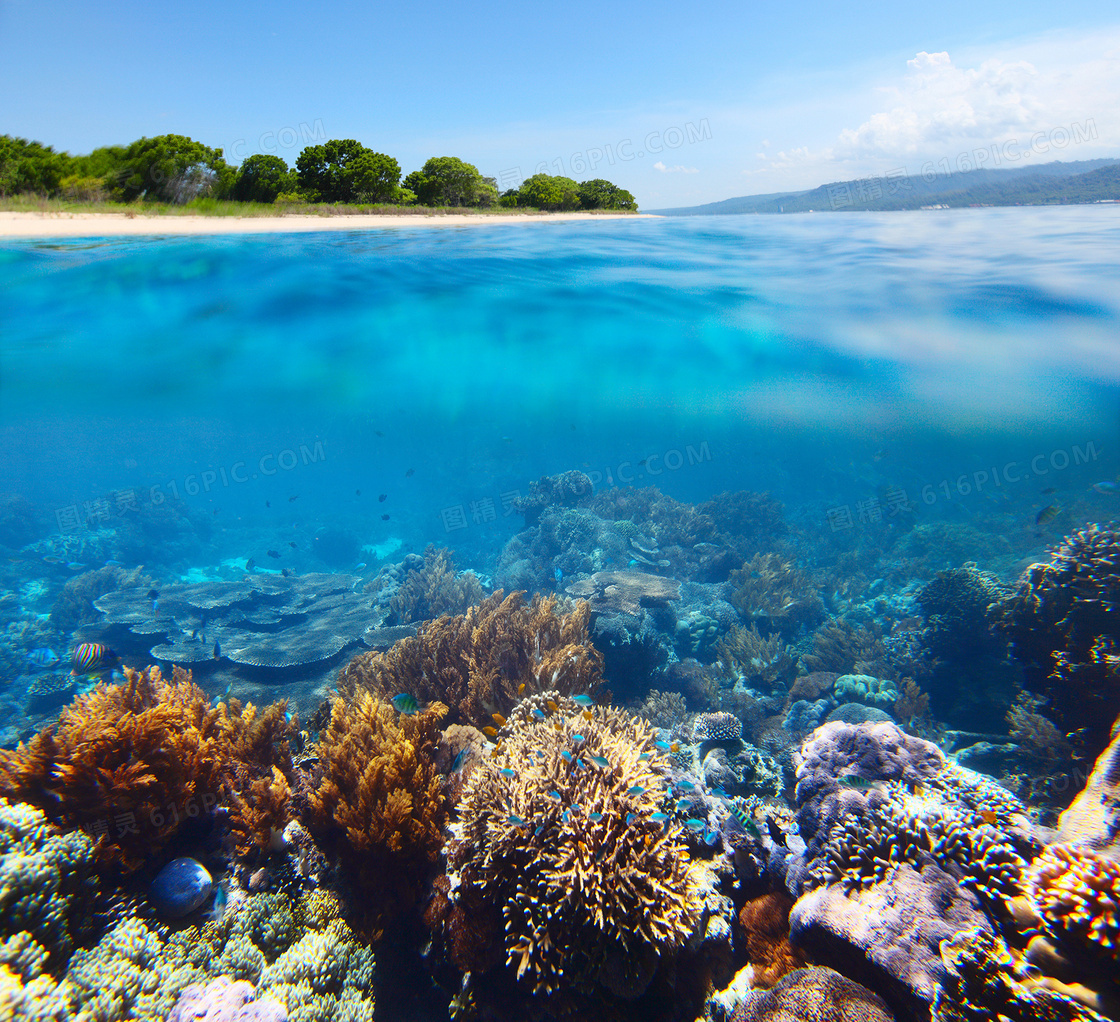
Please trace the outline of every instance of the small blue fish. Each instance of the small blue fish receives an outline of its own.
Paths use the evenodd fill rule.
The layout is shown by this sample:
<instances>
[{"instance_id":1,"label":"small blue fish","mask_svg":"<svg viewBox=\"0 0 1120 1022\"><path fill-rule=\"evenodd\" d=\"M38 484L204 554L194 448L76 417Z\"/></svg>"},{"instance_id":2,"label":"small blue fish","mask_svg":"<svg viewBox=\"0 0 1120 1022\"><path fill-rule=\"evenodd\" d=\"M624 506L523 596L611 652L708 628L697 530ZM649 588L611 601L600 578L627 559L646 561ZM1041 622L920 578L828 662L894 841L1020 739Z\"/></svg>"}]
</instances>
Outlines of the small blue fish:
<instances>
[{"instance_id":1,"label":"small blue fish","mask_svg":"<svg viewBox=\"0 0 1120 1022\"><path fill-rule=\"evenodd\" d=\"M696 786L691 782L687 780L682 780L677 782L676 786L679 790L690 791L696 790Z\"/></svg>"},{"instance_id":2,"label":"small blue fish","mask_svg":"<svg viewBox=\"0 0 1120 1022\"><path fill-rule=\"evenodd\" d=\"M509 814L507 818L507 822L515 826L521 827L526 825L526 821L523 819L513 814Z\"/></svg>"},{"instance_id":3,"label":"small blue fish","mask_svg":"<svg viewBox=\"0 0 1120 1022\"><path fill-rule=\"evenodd\" d=\"M109 559L104 561L104 566L111 567L118 567L123 566L123 562L113 559Z\"/></svg>"},{"instance_id":4,"label":"small blue fish","mask_svg":"<svg viewBox=\"0 0 1120 1022\"><path fill-rule=\"evenodd\" d=\"M668 822L671 818L669 814L660 811L653 813L650 817L651 821L660 824Z\"/></svg>"},{"instance_id":5,"label":"small blue fish","mask_svg":"<svg viewBox=\"0 0 1120 1022\"><path fill-rule=\"evenodd\" d=\"M638 760L641 762L648 762L652 758L652 754L647 752L639 755Z\"/></svg>"},{"instance_id":6,"label":"small blue fish","mask_svg":"<svg viewBox=\"0 0 1120 1022\"><path fill-rule=\"evenodd\" d=\"M721 799L727 799L728 796L725 790L720 786L715 786L710 789L712 794Z\"/></svg>"},{"instance_id":7,"label":"small blue fish","mask_svg":"<svg viewBox=\"0 0 1120 1022\"><path fill-rule=\"evenodd\" d=\"M569 809L565 809L561 816L562 822L566 824L570 822L571 815L571 811Z\"/></svg>"},{"instance_id":8,"label":"small blue fish","mask_svg":"<svg viewBox=\"0 0 1120 1022\"><path fill-rule=\"evenodd\" d=\"M545 828L545 824L541 824L535 829L534 834L535 837L540 837L543 832Z\"/></svg>"},{"instance_id":9,"label":"small blue fish","mask_svg":"<svg viewBox=\"0 0 1120 1022\"><path fill-rule=\"evenodd\" d=\"M594 700L589 695L583 694L572 697L573 702L582 707L589 707L594 705Z\"/></svg>"},{"instance_id":10,"label":"small blue fish","mask_svg":"<svg viewBox=\"0 0 1120 1022\"><path fill-rule=\"evenodd\" d=\"M631 825L637 817L635 813L631 812L627 816L625 821L627 826Z\"/></svg>"},{"instance_id":11,"label":"small blue fish","mask_svg":"<svg viewBox=\"0 0 1120 1022\"><path fill-rule=\"evenodd\" d=\"M396 694L391 701L394 708L400 713L407 715L415 714L418 710L418 704L416 699L408 692Z\"/></svg>"},{"instance_id":12,"label":"small blue fish","mask_svg":"<svg viewBox=\"0 0 1120 1022\"><path fill-rule=\"evenodd\" d=\"M557 583L562 582L563 578L563 573L561 568L557 567L554 571L554 577Z\"/></svg>"},{"instance_id":13,"label":"small blue fish","mask_svg":"<svg viewBox=\"0 0 1120 1022\"><path fill-rule=\"evenodd\" d=\"M82 569L86 567L86 565L82 563L74 561L76 562L68 562L66 565L67 568L73 571L77 571Z\"/></svg>"},{"instance_id":14,"label":"small blue fish","mask_svg":"<svg viewBox=\"0 0 1120 1022\"><path fill-rule=\"evenodd\" d=\"M610 767L610 763L608 759L602 756L590 756L589 759L592 764L602 769L606 769Z\"/></svg>"},{"instance_id":15,"label":"small blue fish","mask_svg":"<svg viewBox=\"0 0 1120 1022\"><path fill-rule=\"evenodd\" d=\"M571 737L574 743L581 743L585 741L585 737L581 734L573 733Z\"/></svg>"},{"instance_id":16,"label":"small blue fish","mask_svg":"<svg viewBox=\"0 0 1120 1022\"><path fill-rule=\"evenodd\" d=\"M508 768L503 768L499 771L502 776L507 779L510 779L516 776L516 771L512 769L507 767Z\"/></svg>"},{"instance_id":17,"label":"small blue fish","mask_svg":"<svg viewBox=\"0 0 1120 1022\"><path fill-rule=\"evenodd\" d=\"M660 751L667 752L671 749L669 743L660 740L653 743L655 747Z\"/></svg>"},{"instance_id":18,"label":"small blue fish","mask_svg":"<svg viewBox=\"0 0 1120 1022\"><path fill-rule=\"evenodd\" d=\"M676 804L676 811L680 813L686 812L691 808L692 800L688 798L681 798Z\"/></svg>"},{"instance_id":19,"label":"small blue fish","mask_svg":"<svg viewBox=\"0 0 1120 1022\"><path fill-rule=\"evenodd\" d=\"M531 712L533 717L538 720L542 721L546 720L546 715L538 708L534 707Z\"/></svg>"},{"instance_id":20,"label":"small blue fish","mask_svg":"<svg viewBox=\"0 0 1120 1022\"><path fill-rule=\"evenodd\" d=\"M451 769L451 775L460 773L467 760L473 751L469 745L460 750L453 762Z\"/></svg>"},{"instance_id":21,"label":"small blue fish","mask_svg":"<svg viewBox=\"0 0 1120 1022\"><path fill-rule=\"evenodd\" d=\"M720 835L718 831L708 831L705 835L704 839L706 844L711 847L713 847L720 841Z\"/></svg>"},{"instance_id":22,"label":"small blue fish","mask_svg":"<svg viewBox=\"0 0 1120 1022\"><path fill-rule=\"evenodd\" d=\"M560 755L563 760L567 763L571 763L573 759L571 752L565 749L566 750L561 750Z\"/></svg>"},{"instance_id":23,"label":"small blue fish","mask_svg":"<svg viewBox=\"0 0 1120 1022\"><path fill-rule=\"evenodd\" d=\"M592 822L600 822L603 818L603 814L596 812L592 812L588 814L588 819Z\"/></svg>"},{"instance_id":24,"label":"small blue fish","mask_svg":"<svg viewBox=\"0 0 1120 1022\"><path fill-rule=\"evenodd\" d=\"M59 657L51 648L38 648L27 654L26 659L35 666L42 668L48 668L59 662Z\"/></svg>"},{"instance_id":25,"label":"small blue fish","mask_svg":"<svg viewBox=\"0 0 1120 1022\"><path fill-rule=\"evenodd\" d=\"M640 796L646 792L646 787L641 785L635 785L627 790L627 794L634 797Z\"/></svg>"},{"instance_id":26,"label":"small blue fish","mask_svg":"<svg viewBox=\"0 0 1120 1022\"><path fill-rule=\"evenodd\" d=\"M553 790L547 793L547 797L551 800L557 803L561 802L562 797L558 791Z\"/></svg>"},{"instance_id":27,"label":"small blue fish","mask_svg":"<svg viewBox=\"0 0 1120 1022\"><path fill-rule=\"evenodd\" d=\"M704 831L706 828L706 822L702 820L694 818L689 818L684 824L686 828L694 833L698 833Z\"/></svg>"},{"instance_id":28,"label":"small blue fish","mask_svg":"<svg viewBox=\"0 0 1120 1022\"><path fill-rule=\"evenodd\" d=\"M367 566L366 562L360 562L355 565L353 570L360 571L364 570Z\"/></svg>"}]
</instances>

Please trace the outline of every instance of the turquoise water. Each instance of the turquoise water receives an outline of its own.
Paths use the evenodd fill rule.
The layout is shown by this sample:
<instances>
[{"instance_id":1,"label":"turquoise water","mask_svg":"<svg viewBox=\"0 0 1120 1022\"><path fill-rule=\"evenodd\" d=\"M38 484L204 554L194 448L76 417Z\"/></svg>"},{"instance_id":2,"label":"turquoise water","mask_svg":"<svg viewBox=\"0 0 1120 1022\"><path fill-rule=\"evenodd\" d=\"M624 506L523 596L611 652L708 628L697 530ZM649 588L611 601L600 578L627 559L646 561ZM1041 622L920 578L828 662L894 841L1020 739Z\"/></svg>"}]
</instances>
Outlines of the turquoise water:
<instances>
[{"instance_id":1,"label":"turquoise water","mask_svg":"<svg viewBox=\"0 0 1120 1022\"><path fill-rule=\"evenodd\" d=\"M399 517L371 531L417 543L442 535L442 508L520 488L541 475L581 467L602 477L651 481L681 499L698 499L724 489L771 490L784 501L836 501L864 485L892 482L914 487L1069 445L1096 444L1102 479L1116 474L1116 386L1120 373L1120 217L1112 208L982 210L917 214L723 218L384 230L306 235L8 242L0 251L0 409L4 446L0 488L58 508L122 489L178 495L225 518L254 515L271 497L298 494L303 514L363 513L356 493L393 492ZM624 464L679 449L685 465L654 477ZM294 467L260 467L261 458L309 449Z\"/></svg>"}]
</instances>

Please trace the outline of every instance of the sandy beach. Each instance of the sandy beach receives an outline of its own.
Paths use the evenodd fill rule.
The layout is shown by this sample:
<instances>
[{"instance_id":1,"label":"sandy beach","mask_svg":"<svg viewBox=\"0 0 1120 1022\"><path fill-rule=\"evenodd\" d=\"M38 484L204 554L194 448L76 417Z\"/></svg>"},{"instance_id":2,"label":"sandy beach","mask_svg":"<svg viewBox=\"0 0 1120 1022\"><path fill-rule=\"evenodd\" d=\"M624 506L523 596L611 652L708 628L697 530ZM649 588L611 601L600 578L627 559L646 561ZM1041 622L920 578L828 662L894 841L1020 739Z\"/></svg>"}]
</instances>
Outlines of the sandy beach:
<instances>
[{"instance_id":1,"label":"sandy beach","mask_svg":"<svg viewBox=\"0 0 1120 1022\"><path fill-rule=\"evenodd\" d=\"M530 224L617 219L652 218L649 214L614 214L568 213L541 214L357 215L319 216L297 214L269 217L198 216L186 215L129 215L122 213L78 213L0 212L0 238L53 237L83 237L224 234L289 233L324 231L346 231L401 227L454 227L505 224Z\"/></svg>"}]
</instances>

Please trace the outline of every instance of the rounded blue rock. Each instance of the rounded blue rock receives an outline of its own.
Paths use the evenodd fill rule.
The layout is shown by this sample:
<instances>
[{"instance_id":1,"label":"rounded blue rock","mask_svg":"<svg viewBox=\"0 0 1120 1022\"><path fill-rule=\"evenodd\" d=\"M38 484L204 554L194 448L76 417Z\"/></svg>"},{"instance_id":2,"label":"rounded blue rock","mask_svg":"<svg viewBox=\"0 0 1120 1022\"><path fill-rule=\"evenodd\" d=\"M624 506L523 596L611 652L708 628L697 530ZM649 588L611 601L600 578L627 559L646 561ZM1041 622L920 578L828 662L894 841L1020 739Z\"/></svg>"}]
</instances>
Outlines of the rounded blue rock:
<instances>
[{"instance_id":1,"label":"rounded blue rock","mask_svg":"<svg viewBox=\"0 0 1120 1022\"><path fill-rule=\"evenodd\" d=\"M171 861L161 869L150 885L149 898L160 914L167 918L178 918L186 915L202 906L212 895L214 888L213 878L203 865L194 858L182 857Z\"/></svg>"}]
</instances>

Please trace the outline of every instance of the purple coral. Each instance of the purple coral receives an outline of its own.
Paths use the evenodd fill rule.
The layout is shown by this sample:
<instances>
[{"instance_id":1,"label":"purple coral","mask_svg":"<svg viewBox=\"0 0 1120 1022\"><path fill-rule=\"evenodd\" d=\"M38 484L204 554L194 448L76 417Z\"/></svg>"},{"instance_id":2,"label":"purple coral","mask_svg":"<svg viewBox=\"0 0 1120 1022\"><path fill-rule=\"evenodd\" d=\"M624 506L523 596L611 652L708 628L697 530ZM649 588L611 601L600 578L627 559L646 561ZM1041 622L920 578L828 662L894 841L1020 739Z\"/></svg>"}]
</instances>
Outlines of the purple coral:
<instances>
[{"instance_id":1,"label":"purple coral","mask_svg":"<svg viewBox=\"0 0 1120 1022\"><path fill-rule=\"evenodd\" d=\"M235 981L224 975L211 980L208 984L192 984L185 988L165 1022L287 1022L288 1016L286 1008L277 1002L268 998L256 1001L254 985L246 981Z\"/></svg>"}]
</instances>

